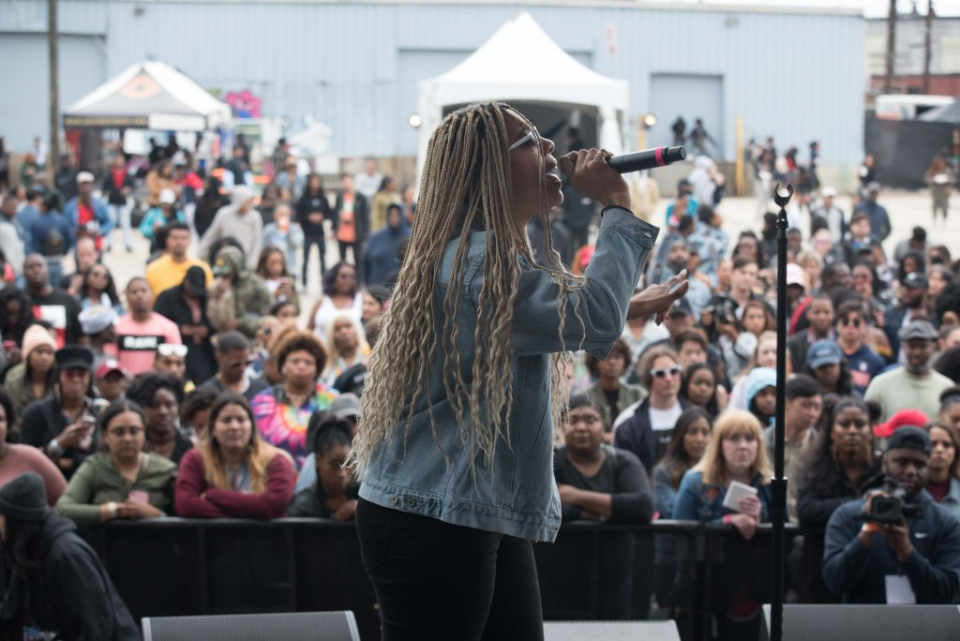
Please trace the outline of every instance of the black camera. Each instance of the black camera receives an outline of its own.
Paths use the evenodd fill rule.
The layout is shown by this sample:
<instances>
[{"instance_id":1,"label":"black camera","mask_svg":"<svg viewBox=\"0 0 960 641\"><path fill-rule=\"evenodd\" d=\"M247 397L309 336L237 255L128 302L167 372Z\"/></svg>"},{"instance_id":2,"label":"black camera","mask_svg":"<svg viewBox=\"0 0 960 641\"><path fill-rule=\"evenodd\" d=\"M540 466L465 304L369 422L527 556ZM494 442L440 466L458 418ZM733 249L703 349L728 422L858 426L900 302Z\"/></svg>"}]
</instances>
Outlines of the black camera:
<instances>
[{"instance_id":1,"label":"black camera","mask_svg":"<svg viewBox=\"0 0 960 641\"><path fill-rule=\"evenodd\" d=\"M921 512L920 507L915 503L907 501L906 492L901 486L888 483L886 489L887 495L875 495L871 497L870 506L870 512L867 516L867 521L879 524L898 524L904 519L919 516Z\"/></svg>"}]
</instances>

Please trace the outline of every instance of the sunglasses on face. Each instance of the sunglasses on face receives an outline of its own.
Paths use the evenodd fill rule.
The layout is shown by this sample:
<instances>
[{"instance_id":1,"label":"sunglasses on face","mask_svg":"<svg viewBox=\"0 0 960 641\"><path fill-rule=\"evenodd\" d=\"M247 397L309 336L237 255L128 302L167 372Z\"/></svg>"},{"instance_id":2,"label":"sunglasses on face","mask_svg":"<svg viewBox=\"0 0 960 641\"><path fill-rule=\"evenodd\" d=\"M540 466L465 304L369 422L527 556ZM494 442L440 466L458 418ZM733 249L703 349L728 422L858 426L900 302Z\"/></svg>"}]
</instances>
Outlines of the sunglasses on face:
<instances>
[{"instance_id":1,"label":"sunglasses on face","mask_svg":"<svg viewBox=\"0 0 960 641\"><path fill-rule=\"evenodd\" d=\"M507 151L512 151L517 148L522 146L529 142L534 142L539 141L540 137L538 132L536 128L533 128L525 135L512 144Z\"/></svg>"},{"instance_id":2,"label":"sunglasses on face","mask_svg":"<svg viewBox=\"0 0 960 641\"><path fill-rule=\"evenodd\" d=\"M182 358L186 357L188 349L187 345L169 344L164 343L159 345L157 348L158 353L162 356L167 357L174 356Z\"/></svg>"},{"instance_id":3,"label":"sunglasses on face","mask_svg":"<svg viewBox=\"0 0 960 641\"><path fill-rule=\"evenodd\" d=\"M841 324L845 326L851 326L855 328L859 328L862 323L861 319L857 318L852 319L841 319Z\"/></svg>"},{"instance_id":4,"label":"sunglasses on face","mask_svg":"<svg viewBox=\"0 0 960 641\"><path fill-rule=\"evenodd\" d=\"M668 368L659 368L651 370L651 376L655 378L665 378L668 376L679 376L682 370L680 366L673 366Z\"/></svg>"}]
</instances>

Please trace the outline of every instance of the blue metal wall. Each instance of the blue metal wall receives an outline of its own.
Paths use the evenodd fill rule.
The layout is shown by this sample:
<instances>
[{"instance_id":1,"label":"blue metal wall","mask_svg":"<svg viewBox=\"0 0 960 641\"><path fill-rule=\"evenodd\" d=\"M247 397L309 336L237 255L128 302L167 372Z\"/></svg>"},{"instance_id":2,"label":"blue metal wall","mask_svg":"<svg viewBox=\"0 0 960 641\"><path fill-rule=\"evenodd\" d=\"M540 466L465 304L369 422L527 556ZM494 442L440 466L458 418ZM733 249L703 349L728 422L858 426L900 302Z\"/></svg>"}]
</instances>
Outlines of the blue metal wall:
<instances>
[{"instance_id":1,"label":"blue metal wall","mask_svg":"<svg viewBox=\"0 0 960 641\"><path fill-rule=\"evenodd\" d=\"M366 2L197 0L60 0L61 32L105 37L105 69L109 76L148 56L182 69L205 86L226 91L247 88L264 98L264 113L298 119L309 113L332 125L334 151L347 155L411 155L417 150L407 123L411 105L416 105L416 80L467 56L506 21L525 9L566 50L605 75L626 78L631 84L631 120L650 109L649 79L652 74L720 75L723 79L723 145L726 158L734 156L734 116L744 117L746 137L774 135L780 148L794 143L802 148L813 138L823 141L825 163L844 165L859 162L863 146L864 47L862 18L852 13L741 9L618 2L492 3ZM0 38L11 32L38 32L46 30L46 3L39 0L3 0L0 4ZM42 99L47 89L38 83L15 94L3 92L0 101L21 101L26 108ZM614 26L617 54L611 55L604 30ZM9 136L16 123L0 123ZM33 63L0 59L0 65ZM102 79L91 79L91 89Z\"/></svg>"}]
</instances>

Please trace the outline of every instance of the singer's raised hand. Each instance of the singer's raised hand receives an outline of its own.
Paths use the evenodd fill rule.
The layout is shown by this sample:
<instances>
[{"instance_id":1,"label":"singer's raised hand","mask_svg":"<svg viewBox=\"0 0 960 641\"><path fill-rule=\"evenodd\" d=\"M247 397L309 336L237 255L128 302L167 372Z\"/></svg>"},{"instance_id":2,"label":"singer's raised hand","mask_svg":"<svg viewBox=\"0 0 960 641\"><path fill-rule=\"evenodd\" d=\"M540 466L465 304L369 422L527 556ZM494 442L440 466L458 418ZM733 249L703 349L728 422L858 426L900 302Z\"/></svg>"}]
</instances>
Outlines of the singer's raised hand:
<instances>
[{"instance_id":1,"label":"singer's raised hand","mask_svg":"<svg viewBox=\"0 0 960 641\"><path fill-rule=\"evenodd\" d=\"M586 196L602 203L605 207L614 205L630 209L630 197L628 185L620 175L605 162L609 152L592 148L569 153L561 157L559 162L570 183Z\"/></svg>"},{"instance_id":2,"label":"singer's raised hand","mask_svg":"<svg viewBox=\"0 0 960 641\"><path fill-rule=\"evenodd\" d=\"M689 287L689 282L687 278L687 272L684 268L680 273L660 284L651 285L633 297L630 301L626 320L655 315L657 325L662 323L674 302L686 294Z\"/></svg>"}]
</instances>

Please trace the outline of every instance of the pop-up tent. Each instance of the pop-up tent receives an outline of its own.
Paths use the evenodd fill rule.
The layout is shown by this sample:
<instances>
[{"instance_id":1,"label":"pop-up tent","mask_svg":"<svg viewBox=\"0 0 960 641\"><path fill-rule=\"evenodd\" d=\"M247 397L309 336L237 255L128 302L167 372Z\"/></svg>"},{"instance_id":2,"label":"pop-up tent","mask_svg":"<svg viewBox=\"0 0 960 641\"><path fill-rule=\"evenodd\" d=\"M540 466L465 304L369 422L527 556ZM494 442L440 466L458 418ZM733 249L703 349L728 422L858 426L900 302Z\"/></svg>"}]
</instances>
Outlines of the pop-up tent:
<instances>
[{"instance_id":1,"label":"pop-up tent","mask_svg":"<svg viewBox=\"0 0 960 641\"><path fill-rule=\"evenodd\" d=\"M466 60L442 75L419 82L419 113L422 119L418 144L418 177L423 165L430 136L443 117L443 108L490 100L546 103L578 109L595 109L599 126L599 142L602 147L614 153L622 151L621 123L629 104L629 85L627 81L608 78L584 66L569 55L548 36L528 13L524 12L503 25Z\"/></svg>"},{"instance_id":2,"label":"pop-up tent","mask_svg":"<svg viewBox=\"0 0 960 641\"><path fill-rule=\"evenodd\" d=\"M206 131L231 120L230 107L217 99L186 75L160 62L147 61L133 65L105 83L71 106L64 114L64 127L72 129L138 128L142 129L184 131Z\"/></svg>"}]
</instances>

